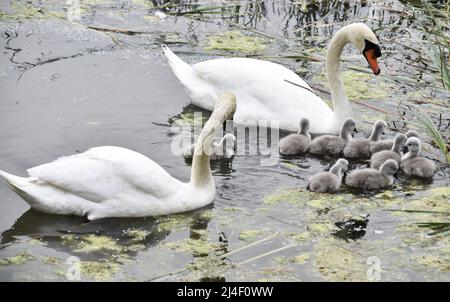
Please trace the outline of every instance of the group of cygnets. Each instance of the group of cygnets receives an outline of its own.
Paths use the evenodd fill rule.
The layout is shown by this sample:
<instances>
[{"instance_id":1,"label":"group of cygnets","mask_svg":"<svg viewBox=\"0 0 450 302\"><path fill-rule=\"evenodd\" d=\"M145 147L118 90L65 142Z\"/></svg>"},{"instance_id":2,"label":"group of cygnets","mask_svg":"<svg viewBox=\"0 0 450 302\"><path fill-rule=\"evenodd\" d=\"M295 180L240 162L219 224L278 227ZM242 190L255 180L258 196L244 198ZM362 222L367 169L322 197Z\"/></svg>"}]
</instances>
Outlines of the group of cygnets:
<instances>
[{"instance_id":1,"label":"group of cygnets","mask_svg":"<svg viewBox=\"0 0 450 302\"><path fill-rule=\"evenodd\" d=\"M381 139L386 126L384 121L378 120L374 124L369 138L352 138L357 129L354 119L348 118L342 124L339 135L323 135L312 140L309 131L309 119L301 119L298 133L288 135L279 141L279 152L283 155L301 155L306 153L323 156L345 156L338 159L328 172L320 172L309 179L308 189L313 192L332 193L338 192L341 186L344 175L348 170L348 159L370 159L369 168L358 169L350 171L346 176L345 183L348 187L369 190L377 189L393 185L395 173L401 168L406 175L415 177L428 178L432 177L436 171L436 166L432 161L420 156L421 148L421 142L416 131L410 130L405 134L397 134L394 139Z\"/></svg>"}]
</instances>

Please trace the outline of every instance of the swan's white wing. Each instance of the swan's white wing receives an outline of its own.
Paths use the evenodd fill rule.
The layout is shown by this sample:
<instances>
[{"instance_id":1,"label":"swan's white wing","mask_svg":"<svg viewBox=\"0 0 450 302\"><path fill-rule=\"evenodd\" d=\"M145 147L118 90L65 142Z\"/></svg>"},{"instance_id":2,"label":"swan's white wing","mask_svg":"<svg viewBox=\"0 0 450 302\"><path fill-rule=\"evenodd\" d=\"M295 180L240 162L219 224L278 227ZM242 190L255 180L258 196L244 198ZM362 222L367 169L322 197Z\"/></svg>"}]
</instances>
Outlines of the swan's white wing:
<instances>
[{"instance_id":1,"label":"swan's white wing","mask_svg":"<svg viewBox=\"0 0 450 302\"><path fill-rule=\"evenodd\" d=\"M123 192L140 190L152 195L157 198L163 198L173 193L179 188L180 182L171 176L161 167L150 159L139 153L126 149L118 147L98 147L91 149L84 153L60 158L53 162L35 167L28 170L29 175L40 180L91 201L99 202L113 198Z\"/></svg>"},{"instance_id":2,"label":"swan's white wing","mask_svg":"<svg viewBox=\"0 0 450 302\"><path fill-rule=\"evenodd\" d=\"M276 77L282 80L286 80L301 86L311 89L308 84L292 71L282 65L271 62L253 59L243 58L230 58L226 59L219 59L206 61L198 63L192 66L193 70L211 84L217 86L227 86L232 83L232 86L227 88L232 89L237 84L243 87L254 82L264 81L268 76L271 78Z\"/></svg>"},{"instance_id":3,"label":"swan's white wing","mask_svg":"<svg viewBox=\"0 0 450 302\"><path fill-rule=\"evenodd\" d=\"M311 123L311 133L322 133L330 131L330 124L333 120L333 111L321 98L309 90L310 88L303 80L290 70L278 64L259 60L239 58L232 58L207 61L196 64L191 68L204 79L206 85L215 89L217 94L227 90L233 91L237 97L238 104L234 119L238 123L247 123L247 121L279 121L279 128L297 131L300 118L308 118ZM214 104L215 100L211 98L210 102ZM202 106L202 104L196 104L193 99L194 104Z\"/></svg>"}]
</instances>

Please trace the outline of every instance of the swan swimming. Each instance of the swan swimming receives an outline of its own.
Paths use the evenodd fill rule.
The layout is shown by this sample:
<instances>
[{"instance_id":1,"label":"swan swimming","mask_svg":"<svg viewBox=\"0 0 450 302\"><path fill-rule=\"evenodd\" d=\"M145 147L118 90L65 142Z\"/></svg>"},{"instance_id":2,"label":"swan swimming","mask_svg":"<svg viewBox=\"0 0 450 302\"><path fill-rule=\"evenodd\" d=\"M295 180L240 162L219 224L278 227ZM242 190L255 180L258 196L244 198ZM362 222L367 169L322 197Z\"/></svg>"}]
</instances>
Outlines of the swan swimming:
<instances>
[{"instance_id":1,"label":"swan swimming","mask_svg":"<svg viewBox=\"0 0 450 302\"><path fill-rule=\"evenodd\" d=\"M381 72L376 59L381 56L378 39L370 28L361 23L354 23L341 28L333 37L328 46L326 61L326 77L329 85L334 112L296 73L279 64L260 60L245 58L230 58L209 60L195 64L191 66L183 61L167 47L163 46L164 53L174 74L184 87L194 105L207 110L212 110L219 91L232 90L236 95L239 103L234 119L235 123L244 124L248 121L279 121L279 128L291 131L296 131L300 119L305 118L310 119L311 125L310 132L314 134L337 134L343 121L349 117L353 117L352 107L345 92L340 72L340 59L343 49L347 44L351 43L363 54L376 76Z\"/></svg>"},{"instance_id":2,"label":"swan swimming","mask_svg":"<svg viewBox=\"0 0 450 302\"><path fill-rule=\"evenodd\" d=\"M210 158L208 154L212 154L212 144L217 132L222 129L224 122L232 117L236 109L236 98L234 94L227 92L219 96L211 116L201 131L194 153L190 181L186 184L168 174L162 167L144 155L125 148L108 146L92 148L83 153L60 158L55 161L28 169L29 177L19 177L0 170L0 175L6 180L10 187L36 210L52 214L87 216L88 220L94 220L109 217L135 217L156 216L184 212L203 207L213 202L216 191L210 167Z\"/></svg>"}]
</instances>

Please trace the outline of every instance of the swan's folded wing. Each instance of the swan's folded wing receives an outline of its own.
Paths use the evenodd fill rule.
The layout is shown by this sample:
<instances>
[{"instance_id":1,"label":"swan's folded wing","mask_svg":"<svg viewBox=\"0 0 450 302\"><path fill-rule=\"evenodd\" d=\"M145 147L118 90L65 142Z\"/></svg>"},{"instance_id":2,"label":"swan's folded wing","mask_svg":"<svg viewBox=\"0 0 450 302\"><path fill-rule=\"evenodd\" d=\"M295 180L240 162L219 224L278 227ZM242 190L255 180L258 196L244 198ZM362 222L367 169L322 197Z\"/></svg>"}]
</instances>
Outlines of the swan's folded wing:
<instances>
[{"instance_id":1,"label":"swan's folded wing","mask_svg":"<svg viewBox=\"0 0 450 302\"><path fill-rule=\"evenodd\" d=\"M122 148L116 147L99 147L91 149L84 153L60 158L53 162L35 167L28 170L30 176L89 200L97 202L113 198L120 193L140 190L161 198L170 193L170 188L178 187L179 181L171 177L165 170L148 158L136 152Z\"/></svg>"},{"instance_id":2,"label":"swan's folded wing","mask_svg":"<svg viewBox=\"0 0 450 302\"><path fill-rule=\"evenodd\" d=\"M279 64L266 61L244 58L232 58L226 59L210 60L193 65L193 70L199 75L213 85L224 85L224 89L236 90L235 86L238 85L246 86L250 83L257 83L266 80L272 81L274 76L275 77L282 81L286 81L311 89L307 83L302 80L299 76L292 71Z\"/></svg>"}]
</instances>

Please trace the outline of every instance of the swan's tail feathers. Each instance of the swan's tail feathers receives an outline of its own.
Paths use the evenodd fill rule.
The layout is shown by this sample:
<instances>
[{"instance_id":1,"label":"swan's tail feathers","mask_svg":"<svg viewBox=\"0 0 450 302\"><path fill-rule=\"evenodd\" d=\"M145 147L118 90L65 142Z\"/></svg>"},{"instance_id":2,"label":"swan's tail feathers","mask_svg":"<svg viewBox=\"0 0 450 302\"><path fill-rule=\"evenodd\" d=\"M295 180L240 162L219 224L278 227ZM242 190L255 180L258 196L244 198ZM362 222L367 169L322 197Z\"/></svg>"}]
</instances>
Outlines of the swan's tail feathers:
<instances>
[{"instance_id":1,"label":"swan's tail feathers","mask_svg":"<svg viewBox=\"0 0 450 302\"><path fill-rule=\"evenodd\" d=\"M193 73L192 68L191 66L182 60L170 50L170 48L164 45L162 47L165 55L168 60L168 62L175 75L181 80L184 74L188 74Z\"/></svg>"},{"instance_id":2,"label":"swan's tail feathers","mask_svg":"<svg viewBox=\"0 0 450 302\"><path fill-rule=\"evenodd\" d=\"M182 60L170 50L167 46L162 46L163 50L166 57L173 73L181 83L184 87L190 98L193 104L205 109L209 110L213 110L214 105L217 95L215 91L203 77L196 73L192 66L191 66Z\"/></svg>"},{"instance_id":3,"label":"swan's tail feathers","mask_svg":"<svg viewBox=\"0 0 450 302\"><path fill-rule=\"evenodd\" d=\"M25 192L25 188L29 186L30 186L30 178L26 178L7 173L7 172L0 170L0 176L4 178L10 188L23 198L25 199L25 195L29 195Z\"/></svg>"},{"instance_id":4,"label":"swan's tail feathers","mask_svg":"<svg viewBox=\"0 0 450 302\"><path fill-rule=\"evenodd\" d=\"M170 50L167 46L163 46L163 51L174 74L183 85L187 89L192 86L197 84L196 82L197 78L191 66L182 60Z\"/></svg>"},{"instance_id":5,"label":"swan's tail feathers","mask_svg":"<svg viewBox=\"0 0 450 302\"><path fill-rule=\"evenodd\" d=\"M15 187L20 187L25 185L28 184L28 179L11 174L8 173L4 171L0 170L0 176L4 178L10 186Z\"/></svg>"}]
</instances>

